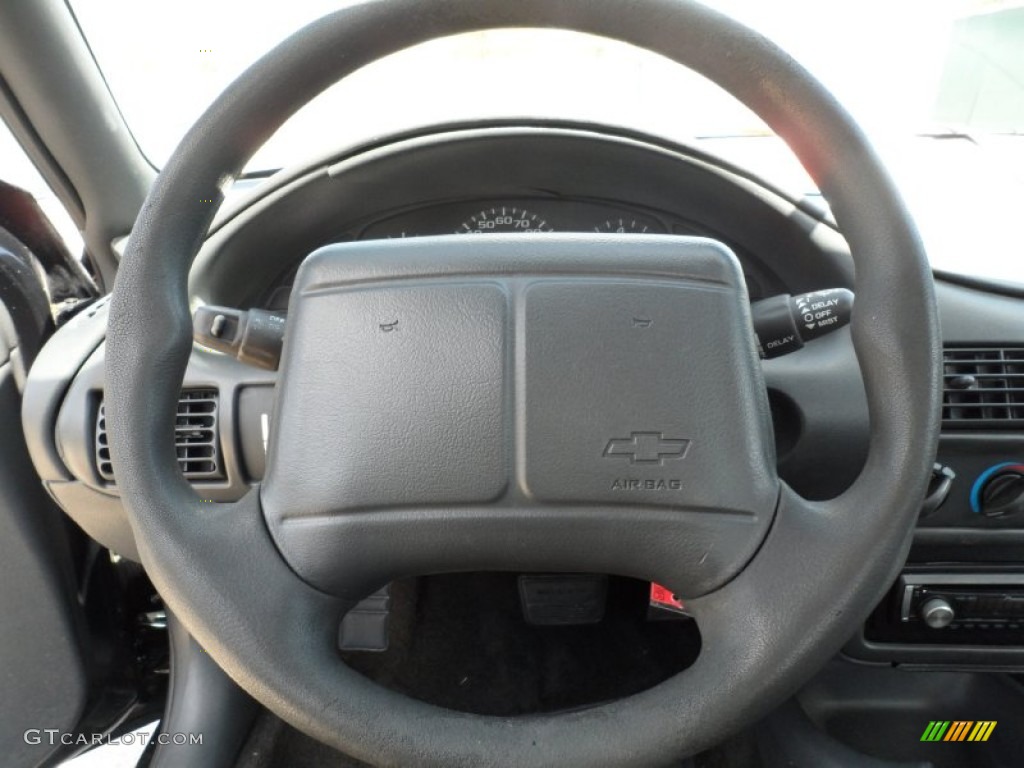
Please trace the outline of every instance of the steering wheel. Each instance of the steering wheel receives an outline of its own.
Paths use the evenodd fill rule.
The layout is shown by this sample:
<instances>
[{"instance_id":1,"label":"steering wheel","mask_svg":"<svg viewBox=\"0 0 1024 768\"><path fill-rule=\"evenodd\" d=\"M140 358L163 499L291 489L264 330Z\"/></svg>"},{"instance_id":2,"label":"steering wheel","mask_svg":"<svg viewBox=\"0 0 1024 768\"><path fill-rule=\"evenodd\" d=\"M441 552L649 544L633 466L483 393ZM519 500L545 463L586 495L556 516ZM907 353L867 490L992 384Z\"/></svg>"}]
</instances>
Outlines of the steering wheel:
<instances>
[{"instance_id":1,"label":"steering wheel","mask_svg":"<svg viewBox=\"0 0 1024 768\"><path fill-rule=\"evenodd\" d=\"M662 764L714 744L782 701L841 647L893 580L905 557L938 440L940 349L930 272L911 218L864 136L826 90L773 43L716 12L686 0L380 0L343 9L301 30L250 68L200 117L159 176L139 216L116 280L106 345L106 411L119 483L145 566L163 599L224 670L256 699L301 731L374 764L432 766L609 766ZM777 479L770 421L741 272L728 248L709 240L671 237L553 236L435 238L330 246L305 259L293 289L265 482L235 504L203 504L180 474L167 432L192 344L186 277L227 185L285 118L335 81L386 54L441 36L499 27L560 27L629 42L673 59L710 78L752 109L788 142L828 199L855 258L857 306L851 329L866 388L871 427L869 457L856 483L831 502L808 502ZM336 651L339 621L354 602L390 580L412 574L471 570L580 571L622 574L664 583L686 598L702 634L702 654L689 669L645 692L580 711L513 718L479 716L442 709L386 690L341 664Z\"/></svg>"}]
</instances>

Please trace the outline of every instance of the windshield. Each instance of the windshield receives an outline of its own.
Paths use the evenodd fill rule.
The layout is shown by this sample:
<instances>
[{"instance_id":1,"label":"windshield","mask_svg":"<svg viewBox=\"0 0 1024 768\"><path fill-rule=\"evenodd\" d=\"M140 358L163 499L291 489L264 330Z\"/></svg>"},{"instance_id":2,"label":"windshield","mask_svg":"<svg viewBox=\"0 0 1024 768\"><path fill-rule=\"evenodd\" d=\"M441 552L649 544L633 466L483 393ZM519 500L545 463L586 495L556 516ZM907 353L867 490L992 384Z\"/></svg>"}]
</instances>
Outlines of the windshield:
<instances>
[{"instance_id":1,"label":"windshield","mask_svg":"<svg viewBox=\"0 0 1024 768\"><path fill-rule=\"evenodd\" d=\"M986 248L971 226L952 231L950 218L976 217L977 226L1017 220L1024 198L1024 2L1002 0L718 0L711 4L771 37L827 85L871 135L902 186L927 240L934 264L946 269L1024 282L1019 266L1024 247L1017 233ZM695 144L730 159L799 194L814 193L813 184L760 120L706 80L665 59L613 41L560 31L504 30L458 36L421 45L371 65L331 89L301 111L252 159L248 171L277 169L366 138L438 122L495 117L552 117L592 121L632 128ZM71 5L131 129L147 157L159 168L208 104L253 61L298 28L345 3L310 0L254 5L248 0L71 0Z\"/></svg>"}]
</instances>

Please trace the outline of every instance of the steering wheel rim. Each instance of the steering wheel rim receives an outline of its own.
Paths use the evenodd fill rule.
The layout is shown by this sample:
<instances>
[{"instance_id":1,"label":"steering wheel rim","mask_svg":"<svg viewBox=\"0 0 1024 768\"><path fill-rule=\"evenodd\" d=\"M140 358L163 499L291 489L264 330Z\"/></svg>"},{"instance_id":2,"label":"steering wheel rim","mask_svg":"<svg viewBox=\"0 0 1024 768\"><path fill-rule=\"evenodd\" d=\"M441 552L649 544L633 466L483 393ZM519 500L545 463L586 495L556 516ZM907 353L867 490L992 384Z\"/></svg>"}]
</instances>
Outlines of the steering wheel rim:
<instances>
[{"instance_id":1,"label":"steering wheel rim","mask_svg":"<svg viewBox=\"0 0 1024 768\"><path fill-rule=\"evenodd\" d=\"M623 3L618 0L385 0L346 8L306 27L254 64L201 117L160 174L141 212L116 279L106 346L106 414L121 493L147 570L164 599L225 671L261 703L311 736L367 761L386 765L654 765L710 746L779 703L841 646L892 581L906 553L938 439L941 354L930 271L909 213L862 133L823 87L775 45L729 18L687 0ZM864 378L872 429L867 465L850 490L831 502L809 503L784 485L771 530L746 568L723 586L691 603L706 643L694 666L644 693L582 711L543 717L492 718L447 711L384 690L340 664L334 651L338 622L351 603L328 596L296 578L268 533L257 492L230 506L202 504L179 473L171 444L156 438L172 420L180 383L191 348L191 322L187 301L187 272L229 183L261 144L298 108L341 77L389 53L441 36L499 27L559 27L621 40L668 56L713 80L748 106L788 142L829 201L854 254L858 303L851 330Z\"/></svg>"}]
</instances>

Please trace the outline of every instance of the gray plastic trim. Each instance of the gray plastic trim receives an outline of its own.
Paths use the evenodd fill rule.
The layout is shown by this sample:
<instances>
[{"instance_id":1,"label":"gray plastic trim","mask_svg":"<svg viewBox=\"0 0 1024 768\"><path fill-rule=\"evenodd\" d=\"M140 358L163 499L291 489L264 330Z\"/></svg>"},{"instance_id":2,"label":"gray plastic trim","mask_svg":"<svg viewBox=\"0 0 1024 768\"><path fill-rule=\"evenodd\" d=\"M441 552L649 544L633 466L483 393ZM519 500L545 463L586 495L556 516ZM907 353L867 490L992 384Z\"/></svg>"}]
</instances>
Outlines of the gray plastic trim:
<instances>
[{"instance_id":1,"label":"gray plastic trim","mask_svg":"<svg viewBox=\"0 0 1024 768\"><path fill-rule=\"evenodd\" d=\"M47 490L73 520L97 541L128 559L139 560L137 548L117 487L104 481L97 473L93 448L96 410L104 389L105 336L109 303L106 298L88 308L55 333L41 351L29 373L22 405L22 421L33 463ZM211 502L233 501L242 497L252 485L241 463L237 406L239 393L248 386L275 387L277 373L253 368L228 357L196 347L183 379L182 388L216 388L220 395L218 423L221 455L226 475L224 480L194 483L198 496Z\"/></svg>"},{"instance_id":2,"label":"gray plastic trim","mask_svg":"<svg viewBox=\"0 0 1024 768\"><path fill-rule=\"evenodd\" d=\"M73 214L77 213L90 253L96 258L106 285L112 282L117 260L110 246L112 239L129 231L156 173L143 157L119 111L67 4L58 0L7 0L0 11L0 65L12 122L20 141L27 145Z\"/></svg>"}]
</instances>

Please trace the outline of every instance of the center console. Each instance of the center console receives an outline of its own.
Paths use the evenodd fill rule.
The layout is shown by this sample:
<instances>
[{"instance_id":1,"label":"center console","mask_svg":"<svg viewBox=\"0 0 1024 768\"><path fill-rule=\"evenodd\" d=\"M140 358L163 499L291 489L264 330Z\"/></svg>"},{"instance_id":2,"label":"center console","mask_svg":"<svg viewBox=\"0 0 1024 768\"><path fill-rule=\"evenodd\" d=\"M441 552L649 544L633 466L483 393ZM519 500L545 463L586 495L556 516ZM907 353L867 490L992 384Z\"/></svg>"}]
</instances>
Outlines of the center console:
<instances>
[{"instance_id":1,"label":"center console","mask_svg":"<svg viewBox=\"0 0 1024 768\"><path fill-rule=\"evenodd\" d=\"M943 430L932 485L922 510L906 569L844 652L855 659L921 666L979 666L1007 669L1024 669L1024 347L1005 344L961 346L949 343L944 352Z\"/></svg>"}]
</instances>

